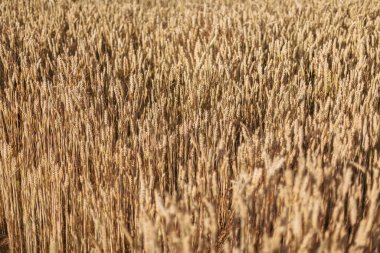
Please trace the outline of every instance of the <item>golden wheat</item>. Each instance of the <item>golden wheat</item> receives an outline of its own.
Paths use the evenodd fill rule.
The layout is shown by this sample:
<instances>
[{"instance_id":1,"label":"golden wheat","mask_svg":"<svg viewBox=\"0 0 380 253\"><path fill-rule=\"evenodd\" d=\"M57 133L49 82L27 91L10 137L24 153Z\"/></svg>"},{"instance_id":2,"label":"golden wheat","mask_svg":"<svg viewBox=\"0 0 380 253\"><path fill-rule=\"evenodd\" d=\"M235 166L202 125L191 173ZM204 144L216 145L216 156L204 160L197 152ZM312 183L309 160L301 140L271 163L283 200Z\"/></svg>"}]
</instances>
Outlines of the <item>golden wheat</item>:
<instances>
[{"instance_id":1,"label":"golden wheat","mask_svg":"<svg viewBox=\"0 0 380 253\"><path fill-rule=\"evenodd\" d=\"M0 251L27 252L380 252L380 1L318 1L314 0L204 1L98 1L94 0L16 1L0 0Z\"/></svg>"}]
</instances>

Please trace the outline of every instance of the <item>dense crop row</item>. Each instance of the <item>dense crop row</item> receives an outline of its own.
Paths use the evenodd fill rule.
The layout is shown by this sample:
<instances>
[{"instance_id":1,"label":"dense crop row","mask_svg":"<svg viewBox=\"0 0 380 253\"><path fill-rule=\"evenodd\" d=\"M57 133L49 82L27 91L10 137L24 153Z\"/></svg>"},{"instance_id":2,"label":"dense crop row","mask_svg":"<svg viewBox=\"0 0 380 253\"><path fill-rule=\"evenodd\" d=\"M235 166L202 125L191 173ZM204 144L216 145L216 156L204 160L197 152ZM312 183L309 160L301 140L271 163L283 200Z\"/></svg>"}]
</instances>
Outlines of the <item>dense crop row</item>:
<instances>
[{"instance_id":1,"label":"dense crop row","mask_svg":"<svg viewBox=\"0 0 380 253\"><path fill-rule=\"evenodd\" d=\"M0 225L0 249L18 252L304 252L380 252L380 3L376 1L309 1L305 0L213 1L41 1L4 1L0 2Z\"/></svg>"}]
</instances>

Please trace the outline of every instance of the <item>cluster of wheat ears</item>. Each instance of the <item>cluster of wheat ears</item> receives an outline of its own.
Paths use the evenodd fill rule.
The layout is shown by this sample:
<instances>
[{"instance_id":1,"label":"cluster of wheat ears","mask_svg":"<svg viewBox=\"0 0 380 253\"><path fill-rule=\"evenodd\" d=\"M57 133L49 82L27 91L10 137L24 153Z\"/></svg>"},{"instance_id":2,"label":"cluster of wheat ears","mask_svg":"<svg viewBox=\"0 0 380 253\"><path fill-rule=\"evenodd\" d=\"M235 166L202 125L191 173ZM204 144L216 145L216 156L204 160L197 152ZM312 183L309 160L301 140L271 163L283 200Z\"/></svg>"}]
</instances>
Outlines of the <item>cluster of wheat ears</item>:
<instances>
[{"instance_id":1,"label":"cluster of wheat ears","mask_svg":"<svg viewBox=\"0 0 380 253\"><path fill-rule=\"evenodd\" d=\"M0 251L23 252L339 252L380 252L380 1L361 1L275 0L241 1L216 0L144 1L50 0L18 1L2 0L0 4L0 225Z\"/></svg>"}]
</instances>

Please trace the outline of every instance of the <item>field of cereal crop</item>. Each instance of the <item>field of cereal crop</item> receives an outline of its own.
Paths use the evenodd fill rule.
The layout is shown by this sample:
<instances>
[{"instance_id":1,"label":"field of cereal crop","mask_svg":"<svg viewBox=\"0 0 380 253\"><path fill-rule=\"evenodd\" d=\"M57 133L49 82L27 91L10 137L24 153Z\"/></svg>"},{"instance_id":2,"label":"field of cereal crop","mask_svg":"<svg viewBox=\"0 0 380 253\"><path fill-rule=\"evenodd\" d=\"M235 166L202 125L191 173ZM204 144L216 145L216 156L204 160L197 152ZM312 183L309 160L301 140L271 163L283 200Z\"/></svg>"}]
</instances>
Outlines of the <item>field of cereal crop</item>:
<instances>
[{"instance_id":1,"label":"field of cereal crop","mask_svg":"<svg viewBox=\"0 0 380 253\"><path fill-rule=\"evenodd\" d=\"M380 1L263 0L251 1L205 0L108 1L92 0L44 0L24 1L1 0L0 5L0 252L235 252L380 252Z\"/></svg>"}]
</instances>

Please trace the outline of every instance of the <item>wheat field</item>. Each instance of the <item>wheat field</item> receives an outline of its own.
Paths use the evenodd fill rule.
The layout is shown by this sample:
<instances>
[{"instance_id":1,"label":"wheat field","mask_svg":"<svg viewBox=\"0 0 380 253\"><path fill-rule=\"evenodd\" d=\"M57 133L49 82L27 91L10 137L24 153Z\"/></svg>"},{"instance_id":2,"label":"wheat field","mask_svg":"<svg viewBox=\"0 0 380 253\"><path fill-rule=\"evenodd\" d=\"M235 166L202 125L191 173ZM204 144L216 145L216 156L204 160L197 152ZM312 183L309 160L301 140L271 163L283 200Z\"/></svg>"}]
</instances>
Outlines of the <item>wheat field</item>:
<instances>
[{"instance_id":1,"label":"wheat field","mask_svg":"<svg viewBox=\"0 0 380 253\"><path fill-rule=\"evenodd\" d=\"M380 252L380 1L326 0L189 1L159 0L144 1L50 0L1 0L0 5L0 252L234 252Z\"/></svg>"}]
</instances>

